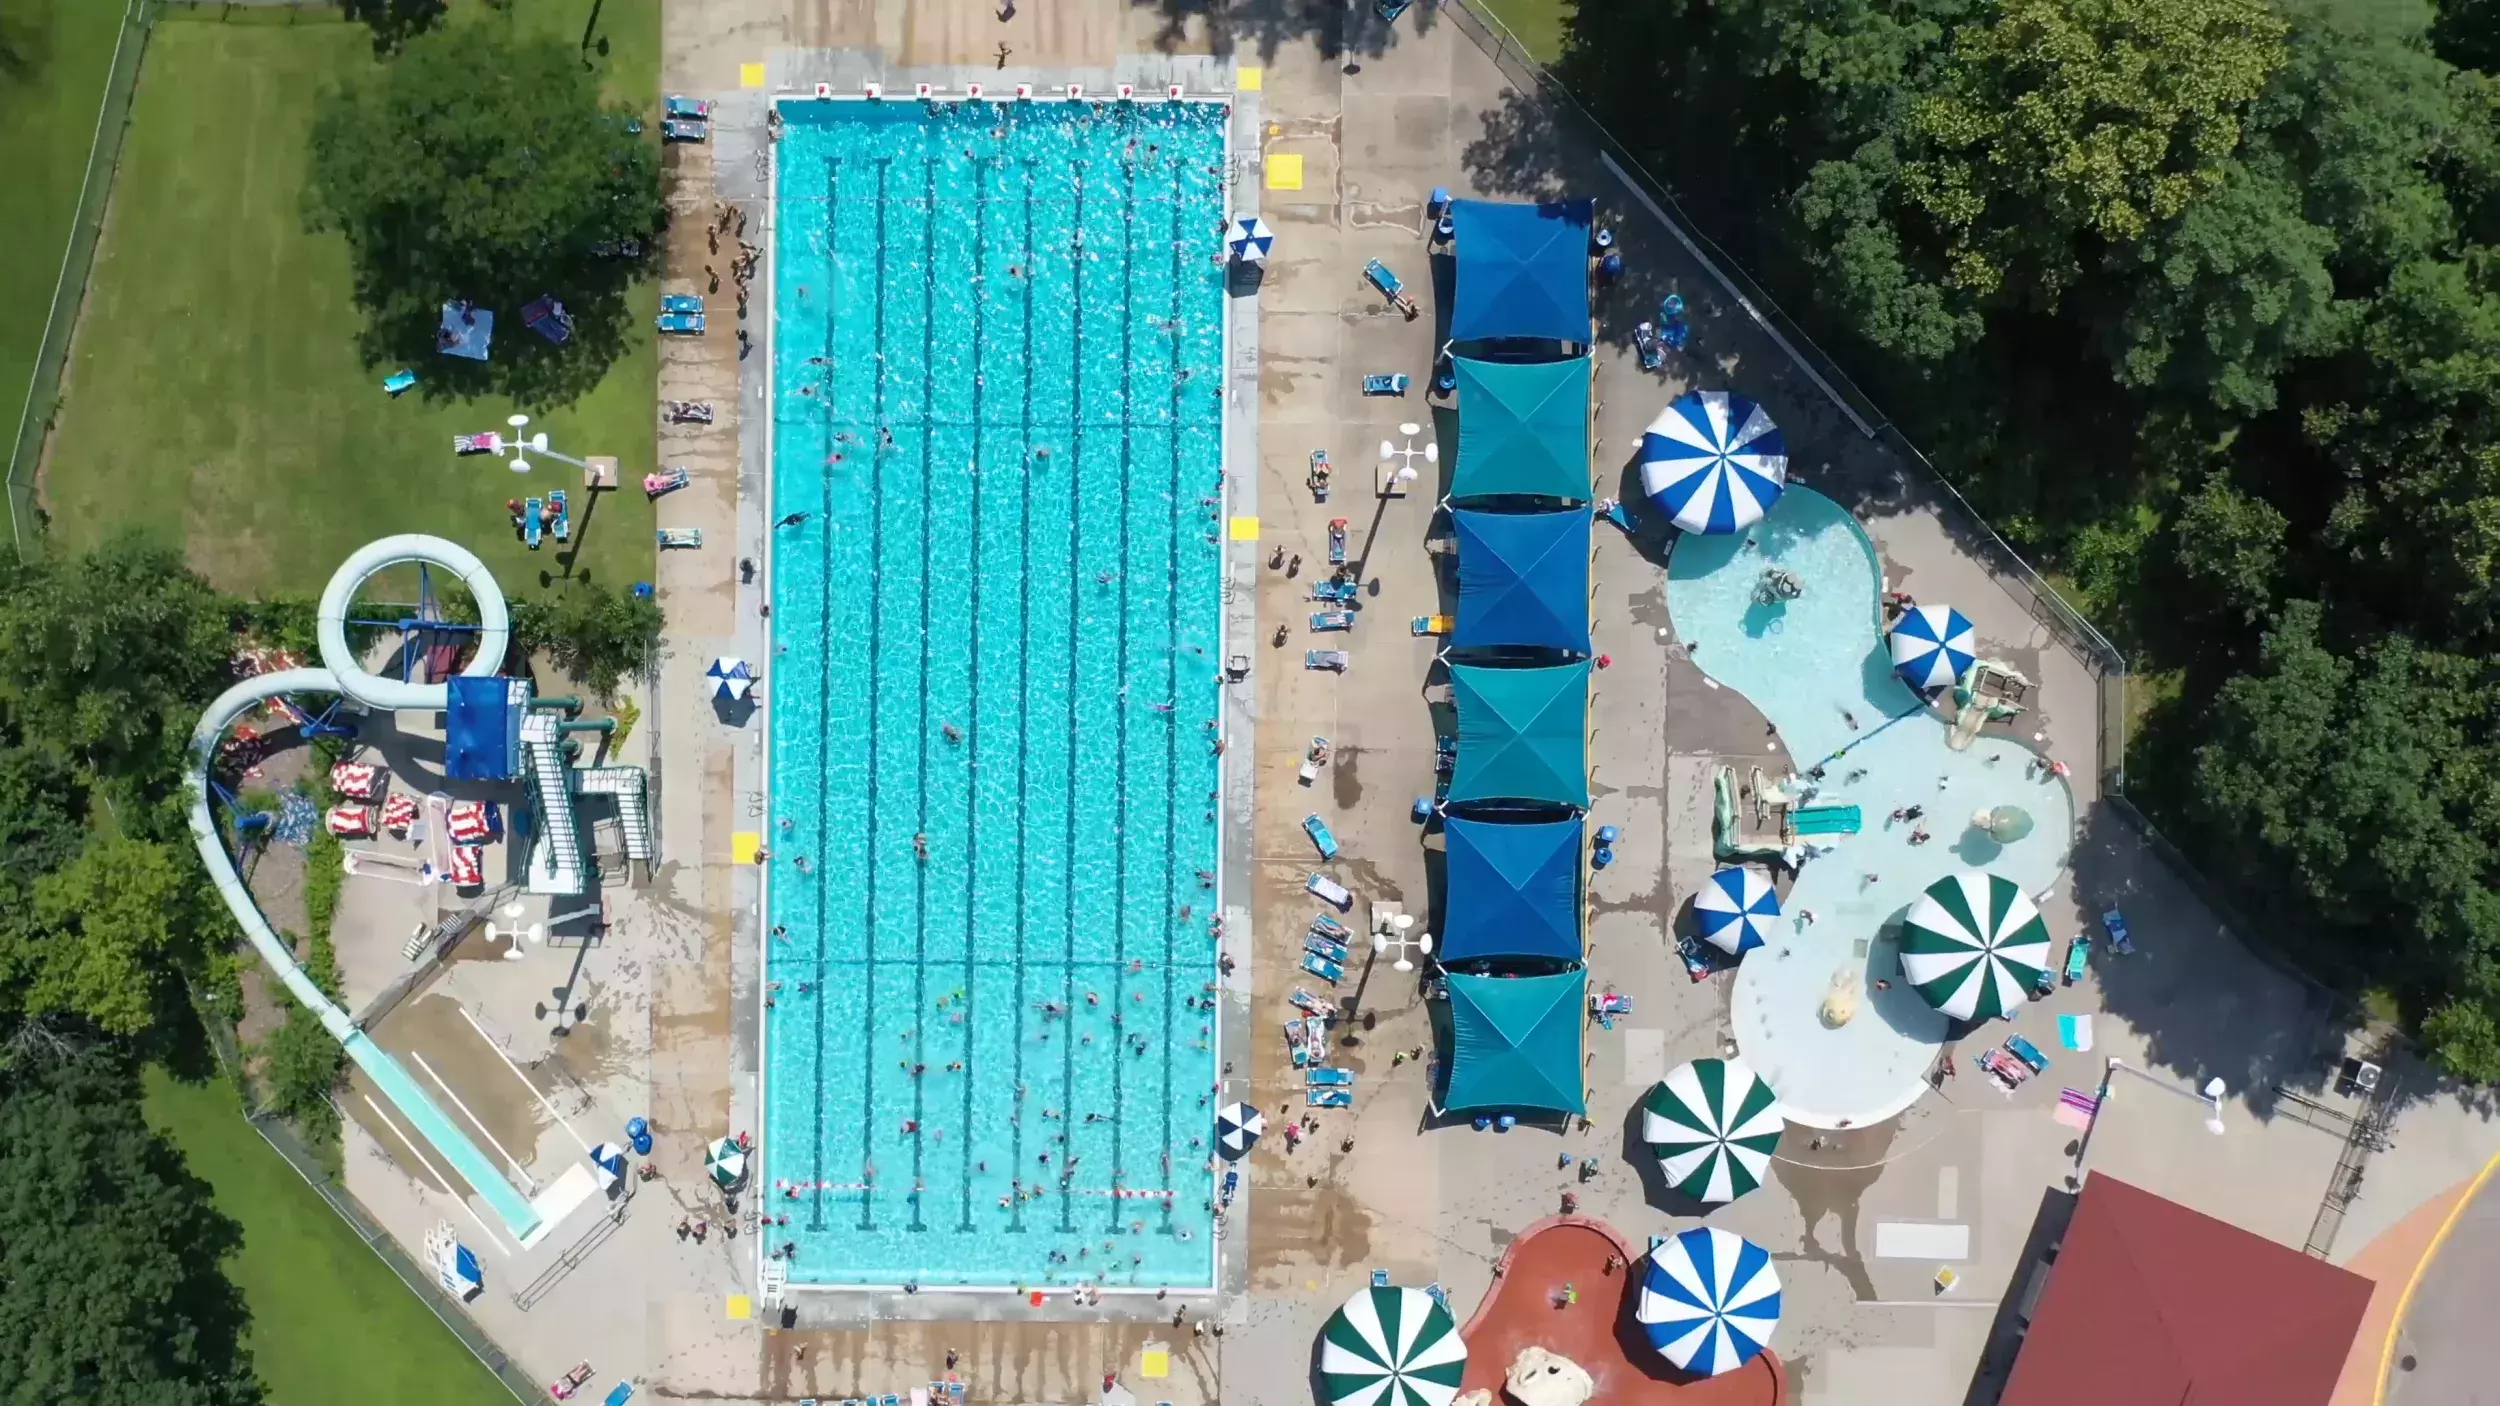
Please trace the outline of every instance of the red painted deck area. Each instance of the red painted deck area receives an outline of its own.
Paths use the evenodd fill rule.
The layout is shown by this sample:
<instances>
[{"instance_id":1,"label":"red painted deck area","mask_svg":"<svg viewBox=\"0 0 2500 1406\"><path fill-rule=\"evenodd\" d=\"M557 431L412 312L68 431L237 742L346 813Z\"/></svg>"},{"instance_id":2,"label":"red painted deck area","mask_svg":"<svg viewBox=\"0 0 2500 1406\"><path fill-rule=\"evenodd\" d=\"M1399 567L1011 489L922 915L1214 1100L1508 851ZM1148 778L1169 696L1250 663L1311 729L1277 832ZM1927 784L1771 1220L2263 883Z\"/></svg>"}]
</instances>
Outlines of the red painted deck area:
<instances>
[{"instance_id":1,"label":"red painted deck area","mask_svg":"<svg viewBox=\"0 0 2500 1406\"><path fill-rule=\"evenodd\" d=\"M1533 1344L1571 1359L1596 1379L1594 1402L1617 1406L1780 1406L1787 1398L1784 1368L1768 1349L1741 1369L1715 1378L1686 1378L1651 1348L1634 1316L1640 1253L1603 1221L1566 1215L1542 1220L1523 1231L1507 1250L1496 1272L1495 1286L1461 1331L1470 1353L1462 1390L1488 1389L1503 1403L1503 1377L1520 1351ZM1578 1303L1557 1309L1554 1296L1567 1284L1577 1289ZM1607 1273L1608 1256L1619 1256L1627 1267Z\"/></svg>"}]
</instances>

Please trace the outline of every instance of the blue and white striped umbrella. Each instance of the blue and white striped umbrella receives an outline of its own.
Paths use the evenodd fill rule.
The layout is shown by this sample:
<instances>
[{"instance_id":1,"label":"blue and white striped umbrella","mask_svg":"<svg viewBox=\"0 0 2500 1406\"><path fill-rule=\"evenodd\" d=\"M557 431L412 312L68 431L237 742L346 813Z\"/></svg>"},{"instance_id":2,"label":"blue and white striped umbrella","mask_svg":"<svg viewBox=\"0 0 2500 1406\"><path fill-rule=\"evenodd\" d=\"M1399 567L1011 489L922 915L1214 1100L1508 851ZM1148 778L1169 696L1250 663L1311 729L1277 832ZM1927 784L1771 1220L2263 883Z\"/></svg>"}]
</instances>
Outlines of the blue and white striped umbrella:
<instances>
[{"instance_id":1,"label":"blue and white striped umbrella","mask_svg":"<svg viewBox=\"0 0 2500 1406\"><path fill-rule=\"evenodd\" d=\"M1947 605L1921 605L1904 612L1891 629L1890 648L1896 670L1913 688L1924 690L1953 685L1973 664L1976 656L1975 628L1969 620Z\"/></svg>"},{"instance_id":2,"label":"blue and white striped umbrella","mask_svg":"<svg viewBox=\"0 0 2500 1406\"><path fill-rule=\"evenodd\" d=\"M1247 262L1262 262L1271 253L1274 240L1273 231L1257 216L1235 217L1232 233L1228 242L1230 251L1235 257Z\"/></svg>"},{"instance_id":3,"label":"blue and white striped umbrella","mask_svg":"<svg viewBox=\"0 0 2500 1406\"><path fill-rule=\"evenodd\" d=\"M1733 866L1719 869L1711 875L1694 898L1694 908L1700 937L1733 956L1765 944L1771 928L1780 916L1780 905L1770 880L1759 871Z\"/></svg>"},{"instance_id":4,"label":"blue and white striped umbrella","mask_svg":"<svg viewBox=\"0 0 2500 1406\"><path fill-rule=\"evenodd\" d=\"M753 687L754 677L750 666L741 658L724 656L715 659L706 671L707 684L714 698L732 701L744 700Z\"/></svg>"},{"instance_id":5,"label":"blue and white striped umbrella","mask_svg":"<svg viewBox=\"0 0 2500 1406\"><path fill-rule=\"evenodd\" d=\"M1640 454L1643 489L1670 514L1678 527L1690 532L1729 533L1744 530L1762 517L1783 490L1787 465L1784 437L1760 406L1749 399L1723 391L1694 391L1677 398L1652 423L1644 435Z\"/></svg>"},{"instance_id":6,"label":"blue and white striped umbrella","mask_svg":"<svg viewBox=\"0 0 2500 1406\"><path fill-rule=\"evenodd\" d=\"M1716 1376L1738 1368L1763 1351L1778 1322L1782 1289L1767 1251L1733 1233L1710 1226L1686 1230L1653 1249L1635 1313L1652 1345L1676 1367L1704 1376Z\"/></svg>"}]
</instances>

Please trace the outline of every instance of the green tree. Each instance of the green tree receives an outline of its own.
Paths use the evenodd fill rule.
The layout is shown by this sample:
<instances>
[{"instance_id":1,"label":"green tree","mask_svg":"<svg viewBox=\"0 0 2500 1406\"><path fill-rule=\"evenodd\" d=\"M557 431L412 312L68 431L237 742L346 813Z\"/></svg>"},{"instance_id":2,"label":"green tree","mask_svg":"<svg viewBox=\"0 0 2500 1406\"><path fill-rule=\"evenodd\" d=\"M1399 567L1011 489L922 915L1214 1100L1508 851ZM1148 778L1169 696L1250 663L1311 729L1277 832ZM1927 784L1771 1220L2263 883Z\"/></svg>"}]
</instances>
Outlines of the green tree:
<instances>
[{"instance_id":1,"label":"green tree","mask_svg":"<svg viewBox=\"0 0 2500 1406\"><path fill-rule=\"evenodd\" d=\"M101 1054L44 1052L0 1066L0 1322L0 1378L11 1401L61 1406L257 1406L263 1397L244 1341L249 1311L221 1265L241 1243L240 1228L213 1208L209 1187L189 1172L178 1153L146 1125L129 1068Z\"/></svg>"},{"instance_id":2,"label":"green tree","mask_svg":"<svg viewBox=\"0 0 2500 1406\"><path fill-rule=\"evenodd\" d=\"M633 133L634 112L601 102L599 81L575 51L555 39L517 36L506 25L481 23L445 27L409 40L401 56L358 82L321 95L312 132L306 211L313 228L342 233L353 261L357 298L369 316L364 350L375 363L426 358L429 384L452 393L491 385L540 402L568 400L587 390L622 349L626 328L623 292L642 262L617 256L629 242L649 249L664 222L657 151L649 136ZM492 361L480 363L432 355L443 303L464 299L502 315ZM520 307L543 294L560 298L576 320L572 339L559 348L525 336L518 319Z\"/></svg>"},{"instance_id":3,"label":"green tree","mask_svg":"<svg viewBox=\"0 0 2500 1406\"><path fill-rule=\"evenodd\" d=\"M2229 875L2340 931L2357 961L2400 974L2434 991L2470 991L2485 984L2500 941L2500 800L2492 746L2500 703L2480 661L2423 650L2404 635L2389 635L2344 654L2322 640L2323 613L2315 602L2294 601L2281 611L2264 637L2256 671L2228 682L2217 701L2211 738L2197 754L2197 802Z\"/></svg>"},{"instance_id":4,"label":"green tree","mask_svg":"<svg viewBox=\"0 0 2500 1406\"><path fill-rule=\"evenodd\" d=\"M551 661L580 685L603 700L612 698L623 680L641 675L658 644L663 618L656 601L593 583L575 583L544 601L515 601L512 606L513 635L520 654L544 650Z\"/></svg>"},{"instance_id":5,"label":"green tree","mask_svg":"<svg viewBox=\"0 0 2500 1406\"><path fill-rule=\"evenodd\" d=\"M65 867L34 882L33 930L19 930L14 949L0 953L0 975L17 993L21 1010L30 1015L70 1015L87 1021L109 1034L127 1037L146 1033L175 996L174 977L197 966L202 955L198 915L212 900L201 891L195 859L168 846L111 834L99 834Z\"/></svg>"},{"instance_id":6,"label":"green tree","mask_svg":"<svg viewBox=\"0 0 2500 1406\"><path fill-rule=\"evenodd\" d=\"M2179 565L2190 581L2209 594L2215 603L2252 621L2262 615L2271 601L2283 554L2287 523L2282 513L2264 500L2243 493L2221 476L2211 477L2185 499L2174 525L2174 545Z\"/></svg>"},{"instance_id":7,"label":"green tree","mask_svg":"<svg viewBox=\"0 0 2500 1406\"><path fill-rule=\"evenodd\" d=\"M225 683L231 645L230 606L171 553L126 536L81 557L20 569L0 580L0 713L27 745L58 750L105 776L162 789L178 775L185 743L201 709Z\"/></svg>"}]
</instances>

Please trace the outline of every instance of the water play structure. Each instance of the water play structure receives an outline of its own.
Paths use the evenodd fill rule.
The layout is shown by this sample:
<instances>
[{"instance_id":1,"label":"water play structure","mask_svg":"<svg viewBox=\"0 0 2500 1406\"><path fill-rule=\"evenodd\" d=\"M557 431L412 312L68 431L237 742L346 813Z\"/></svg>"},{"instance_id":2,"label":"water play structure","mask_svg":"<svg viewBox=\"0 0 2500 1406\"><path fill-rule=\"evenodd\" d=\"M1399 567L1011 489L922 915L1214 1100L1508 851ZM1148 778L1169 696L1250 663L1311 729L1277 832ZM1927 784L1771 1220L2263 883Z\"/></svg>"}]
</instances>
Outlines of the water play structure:
<instances>
[{"instance_id":1,"label":"water play structure","mask_svg":"<svg viewBox=\"0 0 2500 1406\"><path fill-rule=\"evenodd\" d=\"M392 1106L391 1111L452 1166L524 1245L542 1231L545 1218L392 1057L372 1041L299 965L291 948L262 914L229 853L212 810L219 742L234 723L256 708L300 694L328 694L357 711L447 711L446 769L454 778L529 779L537 807L526 887L541 893L582 893L587 873L572 793L578 784L564 754L564 725L549 710L579 707L573 699L536 699L527 680L499 677L511 631L505 599L483 562L466 549L440 538L411 534L380 539L352 553L328 582L318 604L317 635L321 665L261 673L231 686L205 710L191 740L191 829L211 881L252 943L296 1000L313 1013ZM439 684L387 678L365 671L349 642L350 608L360 585L376 573L405 563L449 571L470 594L479 614L476 652L459 676ZM629 836L649 834L640 785L616 797Z\"/></svg>"}]
</instances>

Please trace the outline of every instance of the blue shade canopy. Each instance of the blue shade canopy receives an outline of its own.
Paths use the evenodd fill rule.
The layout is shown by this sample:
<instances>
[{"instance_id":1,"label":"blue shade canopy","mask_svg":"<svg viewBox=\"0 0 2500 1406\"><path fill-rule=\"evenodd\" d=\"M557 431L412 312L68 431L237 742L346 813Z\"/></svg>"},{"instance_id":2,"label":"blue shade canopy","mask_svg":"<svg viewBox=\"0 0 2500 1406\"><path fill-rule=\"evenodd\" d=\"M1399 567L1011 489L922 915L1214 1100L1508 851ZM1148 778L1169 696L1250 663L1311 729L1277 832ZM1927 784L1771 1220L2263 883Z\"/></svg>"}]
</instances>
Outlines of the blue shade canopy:
<instances>
[{"instance_id":1,"label":"blue shade canopy","mask_svg":"<svg viewBox=\"0 0 2500 1406\"><path fill-rule=\"evenodd\" d=\"M1533 204L1460 200L1453 203L1456 259L1456 293L1449 335L1459 341L1513 338L1587 344L1592 337L1588 258L1594 202L1585 198Z\"/></svg>"},{"instance_id":2,"label":"blue shade canopy","mask_svg":"<svg viewBox=\"0 0 2500 1406\"><path fill-rule=\"evenodd\" d=\"M1585 810L1589 800L1586 751L1587 676L1591 664L1583 662L1532 668L1499 668L1452 665L1453 692L1460 723L1457 755L1447 801L1545 802Z\"/></svg>"},{"instance_id":3,"label":"blue shade canopy","mask_svg":"<svg viewBox=\"0 0 2500 1406\"><path fill-rule=\"evenodd\" d=\"M1693 899L1699 936L1732 956L1765 944L1772 924L1780 917L1780 907L1774 887L1766 876L1752 869L1733 866L1716 870Z\"/></svg>"},{"instance_id":4,"label":"blue shade canopy","mask_svg":"<svg viewBox=\"0 0 2500 1406\"><path fill-rule=\"evenodd\" d=\"M1720 1375L1744 1365L1763 1350L1781 1315L1781 1286L1767 1251L1733 1233L1710 1226L1683 1231L1652 1250L1635 1314L1651 1344L1675 1366L1702 1376Z\"/></svg>"},{"instance_id":5,"label":"blue shade canopy","mask_svg":"<svg viewBox=\"0 0 2500 1406\"><path fill-rule=\"evenodd\" d=\"M1458 546L1459 598L1453 646L1460 648L1505 647L1545 648L1581 655L1591 654L1589 614L1591 514L1583 508L1541 513L1507 514L1460 510L1452 513Z\"/></svg>"},{"instance_id":6,"label":"blue shade canopy","mask_svg":"<svg viewBox=\"0 0 2500 1406\"><path fill-rule=\"evenodd\" d=\"M445 746L445 774L453 780L510 780L520 772L520 730L528 689L526 681L498 676L458 675L447 681L447 720Z\"/></svg>"},{"instance_id":7,"label":"blue shade canopy","mask_svg":"<svg viewBox=\"0 0 2500 1406\"><path fill-rule=\"evenodd\" d=\"M1729 392L1695 391L1676 398L1647 428L1639 451L1643 489L1686 531L1720 533L1741 531L1760 519L1783 490L1787 461L1784 437L1757 403Z\"/></svg>"},{"instance_id":8,"label":"blue shade canopy","mask_svg":"<svg viewBox=\"0 0 2500 1406\"><path fill-rule=\"evenodd\" d=\"M1444 963L1526 957L1579 962L1583 955L1580 934L1581 819L1519 825L1451 818L1445 822L1447 884L1440 938L1440 958Z\"/></svg>"},{"instance_id":9,"label":"blue shade canopy","mask_svg":"<svg viewBox=\"0 0 2500 1406\"><path fill-rule=\"evenodd\" d=\"M1493 362L1460 357L1453 362L1460 429L1450 496L1455 502L1491 496L1532 496L1582 503L1590 498L1589 431L1591 364L1585 356L1546 362Z\"/></svg>"},{"instance_id":10,"label":"blue shade canopy","mask_svg":"<svg viewBox=\"0 0 2500 1406\"><path fill-rule=\"evenodd\" d=\"M1890 630L1890 649L1896 671L1914 688L1923 690L1953 685L1976 661L1975 629L1970 621L1948 605L1919 605L1903 613Z\"/></svg>"},{"instance_id":11,"label":"blue shade canopy","mask_svg":"<svg viewBox=\"0 0 2500 1406\"><path fill-rule=\"evenodd\" d=\"M1588 977L1583 969L1549 976L1492 977L1453 973L1446 976L1453 1028L1453 1056L1444 1108L1452 1112L1488 1109L1549 1111L1577 1115L1587 1111L1582 1082L1584 1014Z\"/></svg>"}]
</instances>

